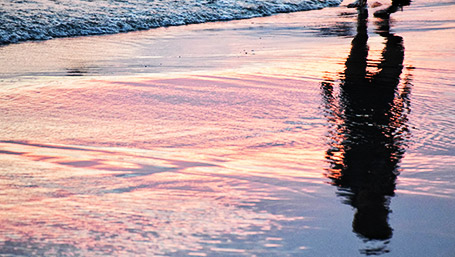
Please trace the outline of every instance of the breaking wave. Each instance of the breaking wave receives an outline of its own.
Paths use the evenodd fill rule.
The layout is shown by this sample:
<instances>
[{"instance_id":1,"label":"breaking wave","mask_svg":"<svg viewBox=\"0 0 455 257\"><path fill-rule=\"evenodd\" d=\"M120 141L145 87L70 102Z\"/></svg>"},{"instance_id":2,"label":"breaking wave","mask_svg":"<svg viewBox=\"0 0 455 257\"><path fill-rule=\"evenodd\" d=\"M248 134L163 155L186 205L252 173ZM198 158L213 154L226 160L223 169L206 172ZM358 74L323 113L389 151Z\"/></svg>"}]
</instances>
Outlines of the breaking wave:
<instances>
[{"instance_id":1,"label":"breaking wave","mask_svg":"<svg viewBox=\"0 0 455 257\"><path fill-rule=\"evenodd\" d=\"M218 21L222 21L267 16L279 13L292 12L317 9L340 4L341 0L208 0L5 0L0 2L0 44L7 44L30 40L45 40L60 37L65 37L108 34L148 29L152 28Z\"/></svg>"}]
</instances>

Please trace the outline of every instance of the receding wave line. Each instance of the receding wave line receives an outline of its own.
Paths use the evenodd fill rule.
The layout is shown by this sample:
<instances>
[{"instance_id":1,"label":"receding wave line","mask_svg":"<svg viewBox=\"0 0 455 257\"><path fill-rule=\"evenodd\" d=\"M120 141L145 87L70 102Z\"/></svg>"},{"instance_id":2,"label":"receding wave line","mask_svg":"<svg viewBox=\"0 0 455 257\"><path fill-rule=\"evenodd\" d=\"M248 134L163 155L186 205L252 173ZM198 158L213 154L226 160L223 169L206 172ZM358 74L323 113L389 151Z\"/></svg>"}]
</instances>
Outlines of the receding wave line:
<instances>
[{"instance_id":1,"label":"receding wave line","mask_svg":"<svg viewBox=\"0 0 455 257\"><path fill-rule=\"evenodd\" d=\"M87 0L6 0L0 2L0 44L7 44L30 40L45 40L60 37L67 37L119 33L168 26L173 26L208 22L252 18L282 13L319 9L340 4L342 0L178 0L105 0L101 1Z\"/></svg>"}]
</instances>

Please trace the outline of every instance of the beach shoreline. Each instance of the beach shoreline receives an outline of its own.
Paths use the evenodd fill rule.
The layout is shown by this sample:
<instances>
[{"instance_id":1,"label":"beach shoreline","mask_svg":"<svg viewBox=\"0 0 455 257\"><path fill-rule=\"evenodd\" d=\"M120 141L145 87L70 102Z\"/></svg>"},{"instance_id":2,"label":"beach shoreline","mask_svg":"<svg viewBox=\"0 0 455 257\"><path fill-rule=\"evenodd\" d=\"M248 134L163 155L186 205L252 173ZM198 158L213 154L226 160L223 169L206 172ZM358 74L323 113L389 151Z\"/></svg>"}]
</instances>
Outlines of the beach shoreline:
<instances>
[{"instance_id":1,"label":"beach shoreline","mask_svg":"<svg viewBox=\"0 0 455 257\"><path fill-rule=\"evenodd\" d=\"M429 2L416 0L386 20L373 17L373 12L388 7L389 1L369 2L368 12L347 8L347 0L337 7L251 19L162 28L123 34L57 39L0 46L0 192L0 252L13 255L155 256L355 256L382 254L386 256L451 256L455 239L455 193L453 172L455 111L452 106L455 95L455 3L448 1ZM369 169L380 174L374 183L349 178L349 167ZM348 88L360 84L370 86L356 94Z\"/></svg>"}]
</instances>

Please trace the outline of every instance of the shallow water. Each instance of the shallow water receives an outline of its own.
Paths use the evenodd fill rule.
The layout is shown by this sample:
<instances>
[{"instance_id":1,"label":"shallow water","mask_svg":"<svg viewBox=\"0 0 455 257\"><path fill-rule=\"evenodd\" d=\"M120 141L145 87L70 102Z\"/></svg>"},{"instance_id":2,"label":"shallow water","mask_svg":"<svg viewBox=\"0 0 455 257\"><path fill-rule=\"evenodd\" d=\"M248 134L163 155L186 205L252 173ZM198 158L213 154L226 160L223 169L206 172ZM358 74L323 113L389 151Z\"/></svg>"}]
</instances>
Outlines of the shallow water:
<instances>
[{"instance_id":1,"label":"shallow water","mask_svg":"<svg viewBox=\"0 0 455 257\"><path fill-rule=\"evenodd\" d=\"M453 167L455 114L453 109L455 72L454 20L449 18L454 3L432 4L416 1L402 13L396 13L391 24L374 18L343 7L242 21L196 25L113 36L64 39L7 46L0 49L3 58L0 82L0 252L4 255L78 256L352 256L380 254L387 256L452 256L455 243L455 193ZM440 14L429 24L421 14L421 7Z\"/></svg>"}]
</instances>

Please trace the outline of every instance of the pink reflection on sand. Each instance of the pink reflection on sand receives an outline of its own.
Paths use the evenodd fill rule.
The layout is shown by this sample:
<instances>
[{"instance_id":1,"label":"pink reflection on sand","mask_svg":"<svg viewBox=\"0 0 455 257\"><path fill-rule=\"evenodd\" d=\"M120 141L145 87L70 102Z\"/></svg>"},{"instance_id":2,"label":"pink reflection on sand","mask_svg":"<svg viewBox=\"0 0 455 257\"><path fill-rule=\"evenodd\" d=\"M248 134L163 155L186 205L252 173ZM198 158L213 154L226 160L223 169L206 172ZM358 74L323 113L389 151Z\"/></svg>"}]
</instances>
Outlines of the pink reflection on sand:
<instances>
[{"instance_id":1,"label":"pink reflection on sand","mask_svg":"<svg viewBox=\"0 0 455 257\"><path fill-rule=\"evenodd\" d=\"M126 78L111 80L84 80L67 83L20 88L2 91L0 109L5 115L0 118L0 131L10 131L0 142L1 175L0 190L0 241L13 241L25 244L38 244L38 248L54 251L64 246L83 255L158 255L173 251L190 251L195 254L206 251L221 251L217 245L224 235L231 235L241 240L253 235L262 235L273 229L280 229L280 221L296 221L306 217L289 217L256 210L256 206L264 201L282 200L284 196L315 197L323 183L321 171L323 164L320 138L325 130L323 118L317 118L318 92L307 79L295 77L284 78L273 76L230 74L213 74L209 76L193 76L158 78ZM264 240L257 243L275 249L280 243ZM303 183L305 187L300 184L286 186L286 182ZM223 251L243 251L224 247Z\"/></svg>"},{"instance_id":2,"label":"pink reflection on sand","mask_svg":"<svg viewBox=\"0 0 455 257\"><path fill-rule=\"evenodd\" d=\"M261 170L261 160L280 157L274 154L258 153L251 152L246 162L237 160L232 156L216 164L196 153L192 156L191 150L183 155L172 151L153 151L119 148L105 148L41 144L26 142L3 141L0 146L5 153L0 155L1 160L12 162L10 166L2 166L0 230L0 240L5 241L23 239L36 243L42 248L51 247L48 243L73 246L78 253L85 255L110 254L164 254L170 250L201 250L204 237L214 237L225 234L235 235L240 238L253 234L260 234L278 226L278 221L299 219L303 217L290 218L265 212L256 212L251 209L242 207L265 199L276 200L272 192L283 189L269 184L266 188L259 188L247 179L254 177L271 177L284 180L298 178L313 181L314 174L300 172L300 176L292 172L293 167L280 167ZM212 247L212 251L238 252L243 250ZM257 226L261 230L250 230Z\"/></svg>"},{"instance_id":3,"label":"pink reflection on sand","mask_svg":"<svg viewBox=\"0 0 455 257\"><path fill-rule=\"evenodd\" d=\"M318 104L307 95L314 95L314 87L307 87L308 82L300 79L285 79L246 75L238 75L236 79L229 79L225 77L190 77L183 79L132 79L121 82L103 81L88 81L59 86L35 88L25 88L6 93L15 100L0 101L0 110L7 114L3 119L8 121L0 125L4 129L11 132L8 138L19 140L27 140L38 137L44 141L67 144L129 147L144 148L165 146L166 147L206 147L222 145L242 145L287 144L291 143L310 144L317 142L315 133L309 133L304 137L302 130L314 129L314 123L321 122L312 118L317 116L309 106ZM261 141L265 138L272 141Z\"/></svg>"}]
</instances>

